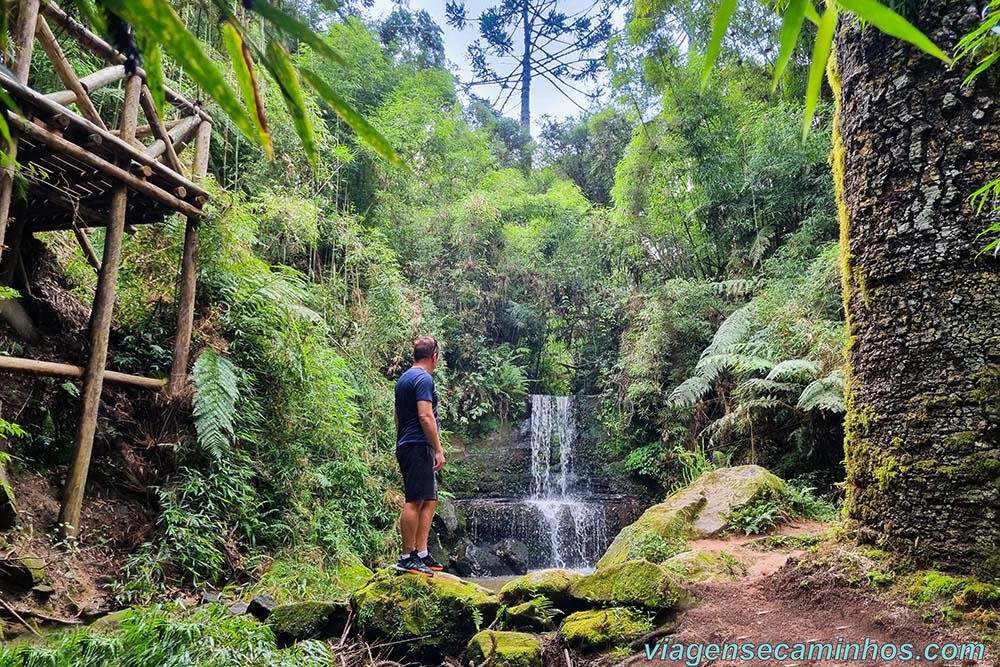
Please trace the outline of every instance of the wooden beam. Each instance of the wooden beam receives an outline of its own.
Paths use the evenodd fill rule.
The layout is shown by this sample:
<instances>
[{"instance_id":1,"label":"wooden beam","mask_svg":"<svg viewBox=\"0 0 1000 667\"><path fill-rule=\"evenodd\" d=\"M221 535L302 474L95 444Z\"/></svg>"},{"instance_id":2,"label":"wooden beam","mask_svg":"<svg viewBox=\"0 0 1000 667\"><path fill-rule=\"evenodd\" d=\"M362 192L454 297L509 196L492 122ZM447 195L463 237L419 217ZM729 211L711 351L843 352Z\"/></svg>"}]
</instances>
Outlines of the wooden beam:
<instances>
[{"instance_id":1,"label":"wooden beam","mask_svg":"<svg viewBox=\"0 0 1000 667\"><path fill-rule=\"evenodd\" d=\"M79 79L79 84L83 91L82 95L87 97L94 91L117 82L125 78L124 65L113 65L94 72ZM53 102L65 106L78 101L81 94L71 89L47 94L43 97Z\"/></svg>"},{"instance_id":2,"label":"wooden beam","mask_svg":"<svg viewBox=\"0 0 1000 667\"><path fill-rule=\"evenodd\" d=\"M43 16L39 16L37 21L36 34L43 49L48 57L61 81L72 93L75 101L83 116L103 129L107 129L97 110L89 96L89 92L80 81Z\"/></svg>"},{"instance_id":3,"label":"wooden beam","mask_svg":"<svg viewBox=\"0 0 1000 667\"><path fill-rule=\"evenodd\" d=\"M102 262L97 284L89 327L90 351L84 376L84 384L81 396L81 414L74 443L74 452L64 491L59 518L60 535L64 539L73 539L78 535L82 505L91 458L106 364L116 285L124 230L128 189L124 181L113 190ZM140 77L133 75L126 80L125 93L121 116L121 137L131 143L136 128L140 93L142 83Z\"/></svg>"},{"instance_id":4,"label":"wooden beam","mask_svg":"<svg viewBox=\"0 0 1000 667\"><path fill-rule=\"evenodd\" d=\"M7 373L27 374L74 379L84 378L86 368L68 364L42 361L6 356L0 356L0 372ZM109 383L120 384L157 390L163 389L166 383L163 379L152 378L104 370L104 380Z\"/></svg>"},{"instance_id":5,"label":"wooden beam","mask_svg":"<svg viewBox=\"0 0 1000 667\"><path fill-rule=\"evenodd\" d=\"M167 165L177 173L184 173L172 143L170 139L169 131L165 128L158 114L152 94L148 87L145 84L142 89L140 100L143 111L150 125L153 129L153 135L158 141L162 141L165 149L166 161Z\"/></svg>"},{"instance_id":6,"label":"wooden beam","mask_svg":"<svg viewBox=\"0 0 1000 667\"><path fill-rule=\"evenodd\" d=\"M169 151L173 153L176 160L177 151L175 146L181 146L188 141L198 128L204 122L197 116L189 116L169 131L167 140L162 139L158 139L145 149L144 155L151 158L159 158L167 149L167 144L171 145Z\"/></svg>"},{"instance_id":7,"label":"wooden beam","mask_svg":"<svg viewBox=\"0 0 1000 667\"><path fill-rule=\"evenodd\" d=\"M124 62L125 57L104 40L92 32L83 25L65 13L62 9L48 2L42 2L40 10L43 14L57 24L87 49L112 64L120 64ZM165 86L166 99L175 107L186 109L190 112L201 116L204 120L211 121L211 117L202 109L169 87ZM146 75L142 68L138 68L137 72L145 82Z\"/></svg>"},{"instance_id":8,"label":"wooden beam","mask_svg":"<svg viewBox=\"0 0 1000 667\"><path fill-rule=\"evenodd\" d=\"M124 183L129 187L174 210L189 216L200 217L201 210L186 201L181 200L150 182L142 179L67 140L36 126L7 110L7 119L9 124L21 133L48 145L105 174Z\"/></svg>"},{"instance_id":9,"label":"wooden beam","mask_svg":"<svg viewBox=\"0 0 1000 667\"><path fill-rule=\"evenodd\" d=\"M196 274L197 266L199 222L197 218L189 217L186 224L180 281L180 298L178 308L177 323L168 388L168 396L177 397L187 384L187 370L189 359L196 293ZM207 174L210 151L212 127L210 123L202 122L199 127L195 146L194 173L195 178L202 178Z\"/></svg>"},{"instance_id":10,"label":"wooden beam","mask_svg":"<svg viewBox=\"0 0 1000 667\"><path fill-rule=\"evenodd\" d=\"M142 125L137 127L136 134L136 138L145 138L154 136L153 128L149 125ZM172 119L174 120L165 121L161 122L165 129L170 130L184 119ZM119 134L119 130L115 129L109 129L110 133L116 136Z\"/></svg>"},{"instance_id":11,"label":"wooden beam","mask_svg":"<svg viewBox=\"0 0 1000 667\"><path fill-rule=\"evenodd\" d=\"M101 268L101 264L89 236L86 231L78 226L74 220L73 225L73 232L88 262L99 274Z\"/></svg>"},{"instance_id":12,"label":"wooden beam","mask_svg":"<svg viewBox=\"0 0 1000 667\"><path fill-rule=\"evenodd\" d=\"M15 80L20 86L27 82L33 51L35 30L40 4L39 0L21 0L13 40L15 54L11 71ZM10 168L5 168L0 186L0 259L2 259L14 182L13 173ZM11 165L15 164L17 149L17 138L13 136L11 144L4 148Z\"/></svg>"},{"instance_id":13,"label":"wooden beam","mask_svg":"<svg viewBox=\"0 0 1000 667\"><path fill-rule=\"evenodd\" d=\"M12 79L0 69L0 83L11 95L33 107L39 116L49 117L61 114L67 118L72 126L82 134L100 136L102 146L116 154L117 157L126 158L151 167L158 175L179 185L183 185L190 191L196 194L208 195L205 191L182 175L175 172L165 165L137 150L131 141L126 141L106 130L102 129L93 123L63 106L51 101L25 85Z\"/></svg>"}]
</instances>

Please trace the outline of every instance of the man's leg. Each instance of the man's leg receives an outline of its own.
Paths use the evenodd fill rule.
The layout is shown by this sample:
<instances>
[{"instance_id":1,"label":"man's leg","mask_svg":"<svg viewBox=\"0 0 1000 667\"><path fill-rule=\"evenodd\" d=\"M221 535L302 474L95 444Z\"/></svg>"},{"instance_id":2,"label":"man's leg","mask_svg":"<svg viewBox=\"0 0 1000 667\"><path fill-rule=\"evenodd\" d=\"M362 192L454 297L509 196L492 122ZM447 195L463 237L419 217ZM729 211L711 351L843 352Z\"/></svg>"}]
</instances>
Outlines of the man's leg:
<instances>
[{"instance_id":1,"label":"man's leg","mask_svg":"<svg viewBox=\"0 0 1000 667\"><path fill-rule=\"evenodd\" d=\"M417 549L417 543L423 507L427 501L421 500L405 502L400 519L400 525L402 541L402 554L409 555L412 551ZM426 536L423 541L426 543Z\"/></svg>"},{"instance_id":2,"label":"man's leg","mask_svg":"<svg viewBox=\"0 0 1000 667\"><path fill-rule=\"evenodd\" d=\"M419 523L415 535L417 552L422 553L428 550L428 543L429 533L438 500L424 500L422 506L419 511Z\"/></svg>"}]
</instances>

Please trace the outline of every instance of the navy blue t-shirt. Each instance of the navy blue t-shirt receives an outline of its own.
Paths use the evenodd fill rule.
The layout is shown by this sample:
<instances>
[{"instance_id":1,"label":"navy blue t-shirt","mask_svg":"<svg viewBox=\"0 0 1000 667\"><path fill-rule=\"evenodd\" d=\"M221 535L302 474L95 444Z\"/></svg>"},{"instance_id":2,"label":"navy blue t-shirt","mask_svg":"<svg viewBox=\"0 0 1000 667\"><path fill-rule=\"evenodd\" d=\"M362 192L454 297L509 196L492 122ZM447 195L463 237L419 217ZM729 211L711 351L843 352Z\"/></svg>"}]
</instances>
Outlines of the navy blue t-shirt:
<instances>
[{"instance_id":1,"label":"navy blue t-shirt","mask_svg":"<svg viewBox=\"0 0 1000 667\"><path fill-rule=\"evenodd\" d=\"M431 401L434 415L437 421L437 396L434 386L433 378L429 372L417 367L412 367L403 373L395 385L395 408L399 423L397 434L397 447L408 444L419 444L430 445L424 433L420 423L417 407L417 401Z\"/></svg>"}]
</instances>

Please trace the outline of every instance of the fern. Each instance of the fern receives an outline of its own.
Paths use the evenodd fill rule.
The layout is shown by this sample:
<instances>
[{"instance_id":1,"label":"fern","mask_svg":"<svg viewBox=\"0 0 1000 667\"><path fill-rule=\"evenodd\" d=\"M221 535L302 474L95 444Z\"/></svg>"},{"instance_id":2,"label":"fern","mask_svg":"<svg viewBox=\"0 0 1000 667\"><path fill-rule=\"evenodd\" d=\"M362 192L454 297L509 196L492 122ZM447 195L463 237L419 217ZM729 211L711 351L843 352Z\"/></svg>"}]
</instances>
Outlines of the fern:
<instances>
[{"instance_id":1,"label":"fern","mask_svg":"<svg viewBox=\"0 0 1000 667\"><path fill-rule=\"evenodd\" d=\"M748 400L764 396L772 396L791 393L798 394L801 389L801 385L794 383L777 381L767 378L750 378L740 383L733 391L733 397L739 401Z\"/></svg>"},{"instance_id":2,"label":"fern","mask_svg":"<svg viewBox=\"0 0 1000 667\"><path fill-rule=\"evenodd\" d=\"M238 380L236 368L231 361L209 349L201 353L192 370L192 380L196 389L193 400L193 415L199 448L218 462L222 460L228 452L235 430L234 422L236 403L239 397Z\"/></svg>"},{"instance_id":3,"label":"fern","mask_svg":"<svg viewBox=\"0 0 1000 667\"><path fill-rule=\"evenodd\" d=\"M668 405L680 407L688 407L693 406L705 397L712 389L712 382L707 378L700 375L696 375L687 379L675 388L670 394L667 399Z\"/></svg>"},{"instance_id":4,"label":"fern","mask_svg":"<svg viewBox=\"0 0 1000 667\"><path fill-rule=\"evenodd\" d=\"M805 387L799 397L796 406L798 410L809 411L815 409L827 410L831 412L842 413L846 411L846 407L844 399L845 380L843 370L837 370L824 377L815 380Z\"/></svg>"},{"instance_id":5,"label":"fern","mask_svg":"<svg viewBox=\"0 0 1000 667\"><path fill-rule=\"evenodd\" d=\"M813 379L819 371L819 364L815 361L803 359L790 359L780 362L771 369L767 376L767 380L796 380L806 378Z\"/></svg>"},{"instance_id":6,"label":"fern","mask_svg":"<svg viewBox=\"0 0 1000 667\"><path fill-rule=\"evenodd\" d=\"M736 345L746 340L751 331L753 314L753 302L731 313L722 323L717 330L710 344L702 353L702 358L724 353L732 352Z\"/></svg>"}]
</instances>

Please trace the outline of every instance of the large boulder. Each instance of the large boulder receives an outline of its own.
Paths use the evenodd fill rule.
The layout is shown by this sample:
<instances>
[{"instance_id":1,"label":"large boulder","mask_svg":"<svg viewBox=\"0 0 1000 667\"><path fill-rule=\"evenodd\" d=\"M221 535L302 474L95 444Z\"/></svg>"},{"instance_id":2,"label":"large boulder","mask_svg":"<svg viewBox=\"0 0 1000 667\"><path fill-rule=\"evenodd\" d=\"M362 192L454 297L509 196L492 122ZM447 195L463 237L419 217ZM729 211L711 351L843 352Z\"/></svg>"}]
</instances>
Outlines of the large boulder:
<instances>
[{"instance_id":1,"label":"large boulder","mask_svg":"<svg viewBox=\"0 0 1000 667\"><path fill-rule=\"evenodd\" d=\"M445 573L437 573L432 577L408 574L400 575L387 568L377 572L371 580L351 596L351 606L356 616L359 631L369 641L400 641L396 646L412 657L435 659L459 652L479 629L488 625L494 620L498 607L497 597L489 590Z\"/></svg>"},{"instance_id":2,"label":"large boulder","mask_svg":"<svg viewBox=\"0 0 1000 667\"><path fill-rule=\"evenodd\" d=\"M673 610L688 603L691 595L677 581L672 573L662 566L643 560L622 563L601 568L573 583L570 588L570 594L576 599L589 605L632 607L640 607L656 611Z\"/></svg>"},{"instance_id":3,"label":"large boulder","mask_svg":"<svg viewBox=\"0 0 1000 667\"><path fill-rule=\"evenodd\" d=\"M747 575L747 569L745 564L727 552L707 549L696 549L675 555L664 562L662 566L676 574L684 581L690 583L718 583L739 580Z\"/></svg>"},{"instance_id":4,"label":"large boulder","mask_svg":"<svg viewBox=\"0 0 1000 667\"><path fill-rule=\"evenodd\" d=\"M499 590L500 603L511 606L526 602L536 597L543 597L548 599L558 608L565 610L567 604L572 602L570 588L573 583L584 576L580 573L575 571L563 569L548 569L531 572L508 582Z\"/></svg>"},{"instance_id":5,"label":"large boulder","mask_svg":"<svg viewBox=\"0 0 1000 667\"><path fill-rule=\"evenodd\" d=\"M572 648L586 652L626 646L632 641L648 633L654 626L647 614L631 609L617 608L598 609L576 612L567 617L560 629L559 633L566 644Z\"/></svg>"},{"instance_id":6,"label":"large boulder","mask_svg":"<svg viewBox=\"0 0 1000 667\"><path fill-rule=\"evenodd\" d=\"M753 464L713 470L705 473L687 487L671 495L664 502L648 508L638 520L621 530L598 563L598 569L632 560L644 559L659 563L676 554L687 550L687 539L718 535L724 529L729 516L733 510L765 498L785 496L788 491L785 482L762 467Z\"/></svg>"},{"instance_id":7,"label":"large boulder","mask_svg":"<svg viewBox=\"0 0 1000 667\"><path fill-rule=\"evenodd\" d=\"M267 617L267 623L278 639L284 643L288 643L310 639L319 639L337 636L342 632L348 616L347 606L341 602L303 601L276 606Z\"/></svg>"},{"instance_id":8,"label":"large boulder","mask_svg":"<svg viewBox=\"0 0 1000 667\"><path fill-rule=\"evenodd\" d=\"M488 663L497 667L542 667L542 645L537 637L529 633L485 630L476 634L469 643L466 658L477 665Z\"/></svg>"}]
</instances>

